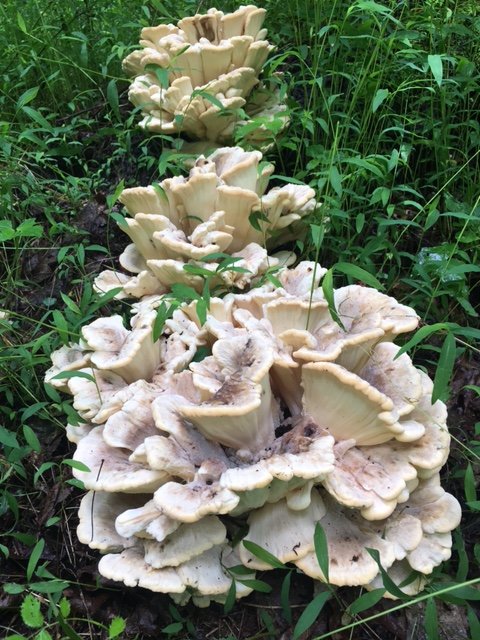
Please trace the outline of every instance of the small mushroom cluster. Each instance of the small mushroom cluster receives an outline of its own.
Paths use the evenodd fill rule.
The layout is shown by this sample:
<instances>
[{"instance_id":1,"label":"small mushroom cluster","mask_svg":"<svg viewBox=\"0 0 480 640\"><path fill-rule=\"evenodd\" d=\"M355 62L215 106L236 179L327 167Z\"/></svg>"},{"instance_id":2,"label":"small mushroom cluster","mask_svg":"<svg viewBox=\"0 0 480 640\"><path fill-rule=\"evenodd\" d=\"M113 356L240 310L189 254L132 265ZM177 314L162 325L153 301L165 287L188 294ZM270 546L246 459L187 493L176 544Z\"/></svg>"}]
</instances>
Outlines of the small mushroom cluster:
<instances>
[{"instance_id":1,"label":"small mushroom cluster","mask_svg":"<svg viewBox=\"0 0 480 640\"><path fill-rule=\"evenodd\" d=\"M124 327L120 316L98 319L82 329L82 343L57 352L48 378L74 395L74 406L86 423L68 427L68 437L77 444L75 475L89 491L80 505L79 540L104 553L98 571L107 578L169 594L181 604L191 599L200 606L225 600L233 584L238 598L251 592L232 567L242 564L253 572L272 568L241 544L231 546L244 525L248 525L247 539L316 579L325 580L313 547L316 523L322 525L328 543L329 581L335 585L361 585L369 589L382 586L379 566L366 549L377 549L383 566L399 584L412 575L404 591L417 594L424 586L426 576L451 553L451 532L460 521L460 504L440 486L439 473L450 451L445 408L442 402L431 403L432 383L393 342L397 335L413 330L419 320L412 309L373 289L352 285L334 291L339 323L333 320L319 284L325 270L307 261L294 268L279 270L277 288L271 282L245 292L211 299L206 321L202 326L192 304L177 308L157 343L152 341L152 329L161 296L149 296L134 304L130 330ZM56 373L69 370L88 375L55 380Z\"/></svg>"},{"instance_id":2,"label":"small mushroom cluster","mask_svg":"<svg viewBox=\"0 0 480 640\"><path fill-rule=\"evenodd\" d=\"M133 51L123 62L125 73L134 78L129 91L129 100L142 111L143 119L139 126L149 131L169 134L181 132L191 139L224 144L232 141L236 129L248 122L250 117L260 118L260 123L250 135L252 142L268 145L268 134L265 121L276 121L273 128L282 129L288 122L285 105L280 103L278 93L271 89L268 83L259 83L259 76L269 53L274 47L265 40L266 32L262 27L266 11L249 4L229 14L211 8L206 14L200 14L180 20L177 25L167 24L144 28L141 33L141 49Z\"/></svg>"},{"instance_id":3,"label":"small mushroom cluster","mask_svg":"<svg viewBox=\"0 0 480 640\"><path fill-rule=\"evenodd\" d=\"M247 152L238 147L217 149L207 157L199 157L187 177L179 176L167 179L156 185L124 189L119 198L130 215L121 227L133 241L120 256L120 264L131 276L109 270L102 272L96 280L96 289L102 292L121 287L120 297L138 297L169 292L173 284L185 284L198 291L202 290L205 274L211 274L211 286L243 289L268 270L288 260L288 255L269 256L265 247L272 248L285 241L294 223L316 208L315 191L306 185L288 184L267 190L269 177L275 168L272 163L262 162L262 154L258 151ZM221 262L228 257L227 264Z\"/></svg>"}]
</instances>

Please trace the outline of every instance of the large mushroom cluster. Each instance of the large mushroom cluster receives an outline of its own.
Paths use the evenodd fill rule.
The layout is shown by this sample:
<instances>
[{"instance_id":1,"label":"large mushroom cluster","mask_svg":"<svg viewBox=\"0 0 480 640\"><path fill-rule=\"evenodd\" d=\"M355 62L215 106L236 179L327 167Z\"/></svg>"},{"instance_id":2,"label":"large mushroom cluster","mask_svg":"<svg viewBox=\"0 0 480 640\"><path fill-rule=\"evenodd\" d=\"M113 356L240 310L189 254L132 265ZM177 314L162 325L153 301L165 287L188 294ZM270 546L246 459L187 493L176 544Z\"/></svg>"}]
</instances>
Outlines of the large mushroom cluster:
<instances>
[{"instance_id":1,"label":"large mushroom cluster","mask_svg":"<svg viewBox=\"0 0 480 640\"><path fill-rule=\"evenodd\" d=\"M373 289L352 285L334 291L340 323L333 320L318 281L325 271L310 261L278 273L279 287L269 283L249 291L211 299L206 322L201 326L194 304L177 308L157 343L152 341L152 328L162 296L149 296L134 304L130 330L124 327L120 316L100 319L83 328L81 344L62 351L49 375L68 369L90 375L52 381L66 386L85 424L67 429L70 439L77 443L74 459L86 466L73 472L89 491L80 504L79 540L104 553L98 568L103 577L171 594L181 604L192 598L199 606L226 599L234 579L230 567L241 564L253 571L272 568L241 545L231 546L242 526L248 525L247 539L318 580L325 580L314 550L315 524L322 525L328 542L329 580L334 585L364 585L367 589L381 585L380 568L366 548L377 549L382 566L400 583L416 571L405 591L415 594L424 587L425 576L450 555L451 533L461 519L459 503L440 487L439 472L448 457L449 445L445 405L431 402L432 381L392 344L397 335L415 329L418 319L412 309ZM239 598L251 590L238 579L234 583Z\"/></svg>"},{"instance_id":2,"label":"large mushroom cluster","mask_svg":"<svg viewBox=\"0 0 480 640\"><path fill-rule=\"evenodd\" d=\"M187 178L180 176L167 179L156 185L124 189L119 198L130 215L121 226L132 240L120 257L120 265L132 275L111 271L103 271L96 280L96 289L102 292L121 287L121 296L141 296L169 292L173 284L185 284L200 292L203 286L203 272L210 273L211 287L222 286L229 288L243 289L268 270L289 259L283 252L277 256L267 254L267 248L271 249L285 241L292 232L292 225L316 208L315 191L306 185L288 184L267 190L269 178L274 168L273 164L263 161L261 152L226 147L218 149L206 158L202 156L196 161ZM222 265L224 257L229 259L225 269ZM188 263L190 270L184 268Z\"/></svg>"},{"instance_id":3,"label":"large mushroom cluster","mask_svg":"<svg viewBox=\"0 0 480 640\"><path fill-rule=\"evenodd\" d=\"M317 207L314 191L306 185L289 183L266 191L273 168L258 152L226 147L197 159L187 177L173 177L151 186L125 189L119 198L130 215L120 224L132 241L119 258L121 266L128 274L106 270L95 279L98 292L116 290L117 298L136 298L128 321L120 315L99 318L82 328L80 341L55 351L46 381L73 396L73 406L83 423L67 426L67 437L76 444L74 476L88 489L79 509L78 539L103 553L98 571L107 578L171 595L180 604L192 599L199 606L249 594L254 571L271 569L259 547L315 579L340 586L382 587L382 567L407 594L419 593L433 569L451 555L452 531L460 522L460 505L441 487L439 473L450 451L445 404L432 401L432 381L393 343L397 336L417 328L416 312L374 289L351 284L334 291L335 317L319 283L326 271L313 262L301 262L293 269L289 252L269 253L299 234L303 218ZM129 97L144 111L143 127L170 133L180 128L191 136L218 142L232 136L236 116L229 111L244 107L270 49L262 26L265 11L249 5L227 15L214 9L179 22L142 30L142 47L123 62L135 79ZM328 555L320 563L313 538L319 524L325 533ZM193 293L165 311L174 288Z\"/></svg>"},{"instance_id":4,"label":"large mushroom cluster","mask_svg":"<svg viewBox=\"0 0 480 640\"><path fill-rule=\"evenodd\" d=\"M191 139L227 144L233 140L235 130L248 122L251 117L259 119L259 125L250 132L249 137L260 145L268 143L268 129L264 122L274 122L273 128L279 130L287 124L286 106L279 101L278 93L270 87L269 82L259 82L259 76L269 53L274 47L265 39L266 31L262 26L266 11L249 4L230 14L211 8L206 14L200 14L180 20L177 25L167 24L144 28L141 33L141 49L133 51L123 62L125 73L134 78L129 91L129 100L142 111L143 119L139 125L149 131L169 134L180 132Z\"/></svg>"}]
</instances>

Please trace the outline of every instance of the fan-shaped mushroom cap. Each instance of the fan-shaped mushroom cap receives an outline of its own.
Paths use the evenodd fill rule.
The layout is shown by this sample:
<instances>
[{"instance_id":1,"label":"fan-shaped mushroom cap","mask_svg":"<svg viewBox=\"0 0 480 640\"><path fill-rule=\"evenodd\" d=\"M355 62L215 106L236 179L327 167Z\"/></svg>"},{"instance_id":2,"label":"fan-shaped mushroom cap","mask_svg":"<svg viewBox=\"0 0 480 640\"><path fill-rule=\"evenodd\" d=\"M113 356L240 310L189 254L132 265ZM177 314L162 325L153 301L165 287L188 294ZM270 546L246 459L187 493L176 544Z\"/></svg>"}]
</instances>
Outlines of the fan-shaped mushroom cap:
<instances>
[{"instance_id":1,"label":"fan-shaped mushroom cap","mask_svg":"<svg viewBox=\"0 0 480 640\"><path fill-rule=\"evenodd\" d=\"M390 567L396 558L393 544L384 539L373 529L363 525L363 519L355 512L349 509L342 508L331 499L324 496L326 515L319 521L327 537L329 567L329 580L331 584L342 586L350 586L363 585L373 580L379 571L378 565L365 549L371 548L379 550L381 563L384 568ZM315 553L311 552L294 562L304 573L316 579L326 581L319 566Z\"/></svg>"},{"instance_id":2,"label":"fan-shaped mushroom cap","mask_svg":"<svg viewBox=\"0 0 480 640\"><path fill-rule=\"evenodd\" d=\"M129 450L133 451L148 438L157 434L158 432L155 426L152 414L151 405L154 392L145 385L142 385L134 395L123 404L121 408L107 419L103 433L103 437L106 443L110 446Z\"/></svg>"},{"instance_id":3,"label":"fan-shaped mushroom cap","mask_svg":"<svg viewBox=\"0 0 480 640\"><path fill-rule=\"evenodd\" d=\"M286 501L280 501L274 504L267 504L263 508L252 512L248 519L249 531L245 539L258 545L270 553L284 563L291 562L303 557L314 549L313 540L316 522L320 520L325 514L325 508L323 502L318 493L314 493L310 504L306 509L299 511L294 511L288 508ZM239 553L243 564L254 569L263 570L270 570L272 566L250 553L244 546L240 545Z\"/></svg>"},{"instance_id":4,"label":"fan-shaped mushroom cap","mask_svg":"<svg viewBox=\"0 0 480 640\"><path fill-rule=\"evenodd\" d=\"M393 401L397 414L401 417L409 414L419 402L423 391L421 372L415 368L407 354L403 354L396 359L399 347L389 342L382 342L374 348L368 361L359 373L361 377L387 396ZM423 434L416 431L413 439L417 439Z\"/></svg>"},{"instance_id":5,"label":"fan-shaped mushroom cap","mask_svg":"<svg viewBox=\"0 0 480 640\"><path fill-rule=\"evenodd\" d=\"M101 413L104 405L116 393L127 386L126 382L117 374L106 371L100 371L89 368L87 369L80 369L79 372L88 375L89 378L79 377L73 377L68 379L68 388L73 397L73 407L84 420L95 422L103 422L103 419L98 417ZM92 376L93 380L89 379Z\"/></svg>"},{"instance_id":6,"label":"fan-shaped mushroom cap","mask_svg":"<svg viewBox=\"0 0 480 640\"><path fill-rule=\"evenodd\" d=\"M304 365L302 372L302 382L304 389L304 411L313 417L317 423L330 432L338 440L347 440L354 439L358 445L371 445L386 442L403 431L397 421L392 401L358 376L335 364L315 362Z\"/></svg>"},{"instance_id":7,"label":"fan-shaped mushroom cap","mask_svg":"<svg viewBox=\"0 0 480 640\"><path fill-rule=\"evenodd\" d=\"M108 493L96 491L89 491L81 501L78 514L79 518L79 524L77 528L77 535L79 540L91 548L106 552L119 551L134 545L137 542L133 539L128 539L120 535L115 528L115 518L129 507L135 507L145 502L145 496L139 495L128 495L121 493Z\"/></svg>"},{"instance_id":8,"label":"fan-shaped mushroom cap","mask_svg":"<svg viewBox=\"0 0 480 640\"><path fill-rule=\"evenodd\" d=\"M189 525L183 524L171 534L162 542L145 540L144 545L146 563L156 569L169 566L176 567L200 555L209 549L224 542L226 537L226 528L216 516L207 516L199 521Z\"/></svg>"},{"instance_id":9,"label":"fan-shaped mushroom cap","mask_svg":"<svg viewBox=\"0 0 480 640\"><path fill-rule=\"evenodd\" d=\"M269 345L264 345L256 336L240 336L231 340L223 340L216 342L213 348L213 356L222 367L225 381L213 397L197 406L193 405L179 407L179 413L191 422L208 438L233 448L259 450L271 443L274 437L275 419L276 409L268 378L268 373L273 361L273 356Z\"/></svg>"},{"instance_id":10,"label":"fan-shaped mushroom cap","mask_svg":"<svg viewBox=\"0 0 480 640\"><path fill-rule=\"evenodd\" d=\"M158 344L154 344L152 338L152 329L156 314L154 310L146 310L138 315L132 323L132 330L125 329L122 318L118 316L98 319L83 328L82 333L88 347L93 350L90 359L93 365L99 369L114 372L121 376L127 382L133 382L139 379L150 379L160 362L160 350Z\"/></svg>"},{"instance_id":11,"label":"fan-shaped mushroom cap","mask_svg":"<svg viewBox=\"0 0 480 640\"><path fill-rule=\"evenodd\" d=\"M132 278L120 272L110 270L104 270L95 277L93 287L96 292L100 294L107 293L115 289L122 289L114 296L118 299L123 299L129 296L127 294L124 290L123 292L123 288Z\"/></svg>"},{"instance_id":12,"label":"fan-shaped mushroom cap","mask_svg":"<svg viewBox=\"0 0 480 640\"><path fill-rule=\"evenodd\" d=\"M134 536L138 538L155 539L160 542L173 532L180 526L180 522L173 520L158 510L152 498L142 506L134 509L128 509L119 514L115 521L115 528L118 534L126 538Z\"/></svg>"},{"instance_id":13,"label":"fan-shaped mushroom cap","mask_svg":"<svg viewBox=\"0 0 480 640\"><path fill-rule=\"evenodd\" d=\"M324 485L328 492L336 498L343 505L360 509L362 516L368 520L380 520L389 516L395 508L398 502L403 500L408 481L416 479L417 475L415 467L409 463L408 451L403 456L396 446L389 444L365 447L353 447L342 453L337 457L334 471L325 478Z\"/></svg>"},{"instance_id":14,"label":"fan-shaped mushroom cap","mask_svg":"<svg viewBox=\"0 0 480 640\"><path fill-rule=\"evenodd\" d=\"M94 426L88 423L81 423L76 425L68 424L66 426L66 436L69 441L76 444L92 430Z\"/></svg>"},{"instance_id":15,"label":"fan-shaped mushroom cap","mask_svg":"<svg viewBox=\"0 0 480 640\"><path fill-rule=\"evenodd\" d=\"M54 377L63 372L76 371L88 366L90 356L80 344L70 344L62 347L51 354L51 358L53 366L47 370L45 377L45 381L54 387L63 391L68 391L67 379L57 379Z\"/></svg>"},{"instance_id":16,"label":"fan-shaped mushroom cap","mask_svg":"<svg viewBox=\"0 0 480 640\"><path fill-rule=\"evenodd\" d=\"M73 475L84 483L86 488L96 491L131 493L147 493L153 491L169 478L168 474L162 471L153 470L139 464L133 463L129 460L128 453L122 449L108 446L103 438L103 427L97 427L79 442L73 459L88 467L88 471L73 470Z\"/></svg>"},{"instance_id":17,"label":"fan-shaped mushroom cap","mask_svg":"<svg viewBox=\"0 0 480 640\"><path fill-rule=\"evenodd\" d=\"M247 451L239 452L245 459L232 460L216 457L206 458L192 481L183 485L173 482L167 483L156 492L154 498L157 508L170 517L185 522L193 522L210 513L224 514L233 512L238 515L253 508L258 508L268 501L275 502L285 497L292 508L301 508L301 503L308 506L311 481L319 482L332 470L333 456L333 439L308 421L300 420L293 430L280 437L269 447L253 456ZM300 498L298 492L305 484L309 487Z\"/></svg>"},{"instance_id":18,"label":"fan-shaped mushroom cap","mask_svg":"<svg viewBox=\"0 0 480 640\"><path fill-rule=\"evenodd\" d=\"M258 151L246 151L239 147L224 147L218 149L208 156L208 160L214 163L216 172L225 185L232 187L236 187L256 193L259 197L263 195L268 182L268 177L273 173L274 165L270 163L265 163L261 170L259 166L262 159L262 154Z\"/></svg>"},{"instance_id":19,"label":"fan-shaped mushroom cap","mask_svg":"<svg viewBox=\"0 0 480 640\"><path fill-rule=\"evenodd\" d=\"M143 547L133 547L124 550L119 554L108 554L102 557L98 565L99 573L106 578L116 581L123 582L126 586L133 587L139 586L155 592L168 593L183 593L185 590L185 584L175 568L170 567L159 569L154 569L145 563Z\"/></svg>"}]
</instances>

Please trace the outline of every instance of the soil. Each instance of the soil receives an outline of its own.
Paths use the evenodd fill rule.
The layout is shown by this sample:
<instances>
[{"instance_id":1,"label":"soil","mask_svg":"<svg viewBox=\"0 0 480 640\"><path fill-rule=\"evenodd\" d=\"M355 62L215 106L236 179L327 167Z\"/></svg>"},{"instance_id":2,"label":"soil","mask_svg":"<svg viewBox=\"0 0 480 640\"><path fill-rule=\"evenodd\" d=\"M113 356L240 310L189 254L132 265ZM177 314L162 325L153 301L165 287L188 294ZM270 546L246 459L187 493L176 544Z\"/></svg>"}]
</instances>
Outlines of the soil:
<instances>
[{"instance_id":1,"label":"soil","mask_svg":"<svg viewBox=\"0 0 480 640\"><path fill-rule=\"evenodd\" d=\"M46 542L41 561L48 562L48 568L54 575L73 583L63 592L71 604L75 631L85 638L106 638L105 632L90 622L97 621L107 625L116 615L125 618L128 626L121 638L143 640L166 638L188 638L192 640L210 640L263 638L290 640L295 623L315 593L313 581L293 571L289 602L291 621L286 618L278 595L286 573L279 571L266 572L257 576L272 586L271 594L255 593L238 603L228 615L219 604L202 610L189 605L184 608L172 608L172 601L167 597L138 588L128 589L100 578L97 572L98 554L79 543L76 537L77 513L81 492L69 484L69 469L58 466L48 471L38 480L34 504L19 490L17 498L21 506L19 522L2 521L4 531L14 526L16 531L43 538ZM457 363L449 406L449 423L453 439L451 456L443 474L444 486L462 502L464 493L459 470L465 466L464 445L475 439L475 424L480 422L480 400L473 391L464 388L468 385L480 385L480 361L478 356L464 357ZM72 289L67 272L63 279L59 278L55 248L38 251L32 246L23 253L23 275L32 288L17 300L17 312L39 319L48 308L44 301ZM380 617L351 631L333 633L333 640L423 639L424 604L420 603ZM112 255L118 255L125 246L125 235L109 222L104 194L97 194L96 198L80 207L76 221L77 230L86 234L89 244L107 246ZM351 622L344 610L360 593L359 589L341 588L334 593L314 625L300 639L305 640L326 634ZM58 430L53 432L50 425L31 423L41 439L41 454L31 454L27 470L31 478L43 462L51 461L59 463L64 459L72 457L74 448ZM437 600L438 632L440 640L460 640L469 638L465 607ZM23 582L31 551L19 536L10 549L10 557L0 565L0 582ZM0 592L0 623L5 627L31 637L32 631L23 627L18 611L23 596ZM468 556L472 558L474 545L479 538L480 524L470 513L463 521L462 528ZM89 252L86 259L88 278L113 265L103 252ZM360 616L372 616L399 604L384 600ZM174 622L179 612L181 620L178 635L160 631ZM457 561L454 557L443 571L447 575L455 575ZM67 235L59 240L59 244L74 244L79 238ZM57 524L48 526L48 520L54 516L61 516Z\"/></svg>"}]
</instances>

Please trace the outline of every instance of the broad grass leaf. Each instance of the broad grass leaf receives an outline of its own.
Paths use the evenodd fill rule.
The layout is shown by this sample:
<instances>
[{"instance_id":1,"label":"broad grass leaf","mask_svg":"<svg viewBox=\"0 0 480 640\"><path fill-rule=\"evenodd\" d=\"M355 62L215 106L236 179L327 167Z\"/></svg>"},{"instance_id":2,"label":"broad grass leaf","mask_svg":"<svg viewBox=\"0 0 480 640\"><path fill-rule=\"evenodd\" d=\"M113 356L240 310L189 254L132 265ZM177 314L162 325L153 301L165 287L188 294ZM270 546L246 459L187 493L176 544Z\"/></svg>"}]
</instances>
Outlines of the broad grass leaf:
<instances>
[{"instance_id":1,"label":"broad grass leaf","mask_svg":"<svg viewBox=\"0 0 480 640\"><path fill-rule=\"evenodd\" d=\"M87 380L95 384L96 381L93 375L85 372L79 371L65 371L59 373L52 377L52 379L56 379L60 380L63 379L78 378L82 378Z\"/></svg>"},{"instance_id":2,"label":"broad grass leaf","mask_svg":"<svg viewBox=\"0 0 480 640\"><path fill-rule=\"evenodd\" d=\"M113 193L107 196L107 206L110 208L115 204L124 189L124 180L122 179L118 184L115 189Z\"/></svg>"},{"instance_id":3,"label":"broad grass leaf","mask_svg":"<svg viewBox=\"0 0 480 640\"><path fill-rule=\"evenodd\" d=\"M435 602L433 597L428 599L426 604L424 616L424 629L428 640L439 640L438 627L438 618L436 606Z\"/></svg>"},{"instance_id":4,"label":"broad grass leaf","mask_svg":"<svg viewBox=\"0 0 480 640\"><path fill-rule=\"evenodd\" d=\"M378 89L376 92L374 97L372 101L372 112L375 113L379 107L385 100L388 96L389 94L389 90L387 89Z\"/></svg>"},{"instance_id":5,"label":"broad grass leaf","mask_svg":"<svg viewBox=\"0 0 480 640\"><path fill-rule=\"evenodd\" d=\"M121 214L117 212L111 212L110 216L117 224L120 228L124 228L128 227L128 223L126 222L126 218Z\"/></svg>"},{"instance_id":6,"label":"broad grass leaf","mask_svg":"<svg viewBox=\"0 0 480 640\"><path fill-rule=\"evenodd\" d=\"M63 314L57 309L52 312L53 323L63 343L67 344L69 336L69 329L68 324Z\"/></svg>"},{"instance_id":7,"label":"broad grass leaf","mask_svg":"<svg viewBox=\"0 0 480 640\"><path fill-rule=\"evenodd\" d=\"M35 592L49 594L60 593L69 587L70 587L70 583L65 581L59 580L50 580L46 581L41 581L30 584L30 588Z\"/></svg>"},{"instance_id":8,"label":"broad grass leaf","mask_svg":"<svg viewBox=\"0 0 480 640\"><path fill-rule=\"evenodd\" d=\"M23 17L18 11L17 14L17 24L20 29L23 33L27 34L27 30L25 22Z\"/></svg>"},{"instance_id":9,"label":"broad grass leaf","mask_svg":"<svg viewBox=\"0 0 480 640\"><path fill-rule=\"evenodd\" d=\"M329 564L328 541L324 530L318 521L315 526L314 537L314 547L317 560L321 570L325 578L326 582L329 582Z\"/></svg>"},{"instance_id":10,"label":"broad grass leaf","mask_svg":"<svg viewBox=\"0 0 480 640\"><path fill-rule=\"evenodd\" d=\"M290 625L292 622L292 613L290 605L290 589L291 583L292 571L288 571L282 583L280 594L280 602L282 610L283 616Z\"/></svg>"},{"instance_id":11,"label":"broad grass leaf","mask_svg":"<svg viewBox=\"0 0 480 640\"><path fill-rule=\"evenodd\" d=\"M439 87L441 86L443 78L443 64L441 56L437 54L432 55L428 55L428 64L435 80Z\"/></svg>"},{"instance_id":12,"label":"broad grass leaf","mask_svg":"<svg viewBox=\"0 0 480 640\"><path fill-rule=\"evenodd\" d=\"M187 285L180 283L176 283L171 286L171 290L175 298L184 301L200 300L200 294L192 288Z\"/></svg>"},{"instance_id":13,"label":"broad grass leaf","mask_svg":"<svg viewBox=\"0 0 480 640\"><path fill-rule=\"evenodd\" d=\"M379 588L365 593L360 596L348 607L347 612L352 616L357 615L367 609L371 608L380 601L383 597L385 593L385 588Z\"/></svg>"},{"instance_id":14,"label":"broad grass leaf","mask_svg":"<svg viewBox=\"0 0 480 640\"><path fill-rule=\"evenodd\" d=\"M434 382L431 401L433 405L438 400L447 401L449 396L449 385L452 375L455 362L456 352L456 343L453 333L448 332L443 343L441 350L434 378Z\"/></svg>"},{"instance_id":15,"label":"broad grass leaf","mask_svg":"<svg viewBox=\"0 0 480 640\"><path fill-rule=\"evenodd\" d=\"M70 615L71 607L71 606L67 598L63 597L60 601L58 607L59 605L59 610L61 614L64 618L66 618Z\"/></svg>"},{"instance_id":16,"label":"broad grass leaf","mask_svg":"<svg viewBox=\"0 0 480 640\"><path fill-rule=\"evenodd\" d=\"M333 268L330 268L326 273L323 278L322 283L322 289L325 299L327 302L329 311L333 319L345 332L345 328L338 314L335 306L333 284Z\"/></svg>"},{"instance_id":17,"label":"broad grass leaf","mask_svg":"<svg viewBox=\"0 0 480 640\"><path fill-rule=\"evenodd\" d=\"M45 539L40 539L36 544L31 552L27 567L26 574L27 580L29 581L32 579L33 575L44 549L45 545Z\"/></svg>"},{"instance_id":18,"label":"broad grass leaf","mask_svg":"<svg viewBox=\"0 0 480 640\"><path fill-rule=\"evenodd\" d=\"M334 268L342 273L343 273L363 282L368 285L376 289L384 290L384 288L377 278L364 269L356 265L348 263L340 262L334 265Z\"/></svg>"},{"instance_id":19,"label":"broad grass leaf","mask_svg":"<svg viewBox=\"0 0 480 640\"><path fill-rule=\"evenodd\" d=\"M458 558L458 565L456 575L456 580L459 582L464 582L467 578L469 570L469 559L466 550L464 541L462 535L461 530L457 529L453 532L454 541L455 543L454 547L456 551Z\"/></svg>"},{"instance_id":20,"label":"broad grass leaf","mask_svg":"<svg viewBox=\"0 0 480 640\"><path fill-rule=\"evenodd\" d=\"M61 462L61 463L66 465L78 471L87 473L91 471L89 467L80 461L71 459L66 459Z\"/></svg>"},{"instance_id":21,"label":"broad grass leaf","mask_svg":"<svg viewBox=\"0 0 480 640\"><path fill-rule=\"evenodd\" d=\"M382 578L383 584L386 590L392 595L402 600L408 599L408 597L393 581L385 570L381 564L379 551L377 549L367 548L365 549L371 556L377 564L379 568Z\"/></svg>"},{"instance_id":22,"label":"broad grass leaf","mask_svg":"<svg viewBox=\"0 0 480 640\"><path fill-rule=\"evenodd\" d=\"M340 199L343 195L342 180L343 179L338 169L334 164L330 169L329 176L329 180L332 187L335 192Z\"/></svg>"},{"instance_id":23,"label":"broad grass leaf","mask_svg":"<svg viewBox=\"0 0 480 640\"><path fill-rule=\"evenodd\" d=\"M310 226L312 239L315 249L319 250L322 244L324 235L324 229L321 225L311 224Z\"/></svg>"},{"instance_id":24,"label":"broad grass leaf","mask_svg":"<svg viewBox=\"0 0 480 640\"><path fill-rule=\"evenodd\" d=\"M476 613L470 605L467 605L467 618L469 625L471 635L470 638L480 638L480 622L478 618Z\"/></svg>"},{"instance_id":25,"label":"broad grass leaf","mask_svg":"<svg viewBox=\"0 0 480 640\"><path fill-rule=\"evenodd\" d=\"M21 606L20 611L23 623L27 626L33 628L39 628L43 625L44 617L41 611L39 601L33 594L27 594L24 599Z\"/></svg>"},{"instance_id":26,"label":"broad grass leaf","mask_svg":"<svg viewBox=\"0 0 480 640\"><path fill-rule=\"evenodd\" d=\"M278 636L278 632L276 631L274 623L271 615L265 610L261 609L260 612L260 618L268 633L268 638L275 638Z\"/></svg>"},{"instance_id":27,"label":"broad grass leaf","mask_svg":"<svg viewBox=\"0 0 480 640\"><path fill-rule=\"evenodd\" d=\"M32 108L27 106L23 106L21 110L25 113L34 121L49 132L53 132L53 128L50 122L38 111Z\"/></svg>"},{"instance_id":28,"label":"broad grass leaf","mask_svg":"<svg viewBox=\"0 0 480 640\"><path fill-rule=\"evenodd\" d=\"M205 100L209 102L221 111L225 111L225 108L221 101L215 96L204 90L199 89L193 91L191 95L192 99L197 96L201 97Z\"/></svg>"},{"instance_id":29,"label":"broad grass leaf","mask_svg":"<svg viewBox=\"0 0 480 640\"><path fill-rule=\"evenodd\" d=\"M3 585L3 589L7 594L17 595L24 592L25 590L25 586L21 584L17 583L6 583Z\"/></svg>"},{"instance_id":30,"label":"broad grass leaf","mask_svg":"<svg viewBox=\"0 0 480 640\"><path fill-rule=\"evenodd\" d=\"M82 313L79 307L78 306L72 299L62 292L60 292L63 301L68 308L69 309L74 313L79 315Z\"/></svg>"},{"instance_id":31,"label":"broad grass leaf","mask_svg":"<svg viewBox=\"0 0 480 640\"><path fill-rule=\"evenodd\" d=\"M434 333L440 331L448 331L450 327L450 323L436 323L432 325L426 325L420 328L408 342L404 344L396 354L394 359L398 358L399 356L408 351L414 347Z\"/></svg>"},{"instance_id":32,"label":"broad grass leaf","mask_svg":"<svg viewBox=\"0 0 480 640\"><path fill-rule=\"evenodd\" d=\"M37 95L39 90L39 86L34 86L36 87L31 87L24 92L18 99L16 105L17 109L20 109L29 103L34 100Z\"/></svg>"},{"instance_id":33,"label":"broad grass leaf","mask_svg":"<svg viewBox=\"0 0 480 640\"><path fill-rule=\"evenodd\" d=\"M20 446L17 439L15 434L4 427L0 425L0 444L8 447L17 449L21 447Z\"/></svg>"},{"instance_id":34,"label":"broad grass leaf","mask_svg":"<svg viewBox=\"0 0 480 640\"><path fill-rule=\"evenodd\" d=\"M22 427L24 437L27 443L31 448L34 452L39 453L41 450L41 445L38 438L32 429L28 425L24 424ZM42 405L45 403L36 403ZM21 419L25 419L24 417Z\"/></svg>"},{"instance_id":35,"label":"broad grass leaf","mask_svg":"<svg viewBox=\"0 0 480 640\"><path fill-rule=\"evenodd\" d=\"M307 606L301 615L293 631L293 640L297 640L302 634L314 624L322 610L325 604L331 598L331 593L327 591L317 595Z\"/></svg>"},{"instance_id":36,"label":"broad grass leaf","mask_svg":"<svg viewBox=\"0 0 480 640\"><path fill-rule=\"evenodd\" d=\"M477 499L475 480L473 469L471 463L469 462L466 468L464 478L464 486L465 498L467 502L475 502Z\"/></svg>"},{"instance_id":37,"label":"broad grass leaf","mask_svg":"<svg viewBox=\"0 0 480 640\"><path fill-rule=\"evenodd\" d=\"M161 629L161 631L169 636L171 635L175 635L183 631L184 623L182 622L174 622Z\"/></svg>"},{"instance_id":38,"label":"broad grass leaf","mask_svg":"<svg viewBox=\"0 0 480 640\"><path fill-rule=\"evenodd\" d=\"M275 174L270 176L271 181L272 180L277 180L291 184L304 186L306 184L300 180L296 179L297 178L283 176Z\"/></svg>"},{"instance_id":39,"label":"broad grass leaf","mask_svg":"<svg viewBox=\"0 0 480 640\"><path fill-rule=\"evenodd\" d=\"M252 589L258 592L265 593L269 593L272 591L272 587L270 585L263 581L255 579L250 580L248 579L242 579L238 578L239 582L247 587Z\"/></svg>"},{"instance_id":40,"label":"broad grass leaf","mask_svg":"<svg viewBox=\"0 0 480 640\"><path fill-rule=\"evenodd\" d=\"M235 580L232 580L224 605L224 613L227 614L232 610L235 604L236 598L236 585Z\"/></svg>"},{"instance_id":41,"label":"broad grass leaf","mask_svg":"<svg viewBox=\"0 0 480 640\"><path fill-rule=\"evenodd\" d=\"M360 213L356 215L355 223L355 227L357 234L361 233L364 227L365 221L365 215L364 213Z\"/></svg>"},{"instance_id":42,"label":"broad grass leaf","mask_svg":"<svg viewBox=\"0 0 480 640\"><path fill-rule=\"evenodd\" d=\"M110 106L116 117L120 120L119 101L118 92L116 83L115 79L111 79L107 86L107 99Z\"/></svg>"},{"instance_id":43,"label":"broad grass leaf","mask_svg":"<svg viewBox=\"0 0 480 640\"><path fill-rule=\"evenodd\" d=\"M165 322L169 316L170 311L171 307L168 309L166 303L162 301L157 310L157 314L153 325L152 336L153 342L156 342L162 334Z\"/></svg>"},{"instance_id":44,"label":"broad grass leaf","mask_svg":"<svg viewBox=\"0 0 480 640\"><path fill-rule=\"evenodd\" d=\"M285 568L285 565L277 558L272 554L267 551L255 543L247 540L243 540L242 543L247 550L253 555L262 561L274 568Z\"/></svg>"}]
</instances>

